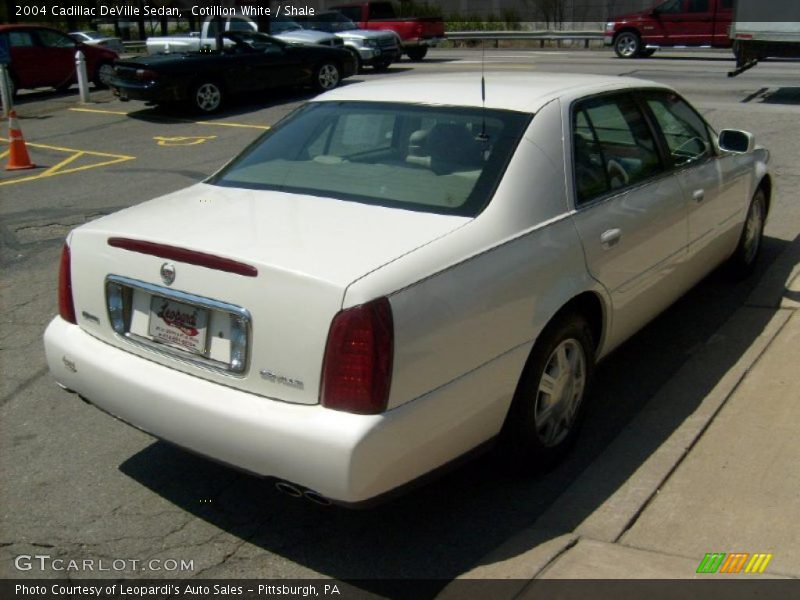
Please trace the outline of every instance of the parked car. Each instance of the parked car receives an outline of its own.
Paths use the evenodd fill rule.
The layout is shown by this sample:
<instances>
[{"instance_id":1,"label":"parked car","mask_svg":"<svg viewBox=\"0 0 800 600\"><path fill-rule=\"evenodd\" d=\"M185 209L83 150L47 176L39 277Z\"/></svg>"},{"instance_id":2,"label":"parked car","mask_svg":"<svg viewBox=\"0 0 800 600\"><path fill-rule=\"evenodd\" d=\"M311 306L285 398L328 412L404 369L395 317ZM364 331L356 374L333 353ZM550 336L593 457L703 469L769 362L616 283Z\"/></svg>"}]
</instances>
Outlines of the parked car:
<instances>
[{"instance_id":1,"label":"parked car","mask_svg":"<svg viewBox=\"0 0 800 600\"><path fill-rule=\"evenodd\" d=\"M198 51L212 51L217 49L217 35L222 32L259 32L259 24L245 15L238 15L220 19L211 16L205 20L199 33L184 35L149 37L146 41L146 47L149 54ZM284 42L307 45L323 45L335 47L343 47L343 40L329 33L304 29L300 24L291 19L283 17L274 17L269 20L269 32L265 32ZM229 39L226 45L230 45Z\"/></svg>"},{"instance_id":2,"label":"parked car","mask_svg":"<svg viewBox=\"0 0 800 600\"><path fill-rule=\"evenodd\" d=\"M121 39L117 37L109 36L100 32L99 31L79 31L68 33L76 42L80 42L87 45L96 46L109 49L120 55L126 53Z\"/></svg>"},{"instance_id":3,"label":"parked car","mask_svg":"<svg viewBox=\"0 0 800 600\"><path fill-rule=\"evenodd\" d=\"M298 17L298 21L305 27L317 31L322 31L333 34L342 40L345 47L351 51L356 59L360 70L362 65L370 66L377 70L385 70L391 65L393 61L400 58L402 54L401 45L398 34L390 30L370 30L360 29L353 21L337 11L327 11L304 17Z\"/></svg>"},{"instance_id":4,"label":"parked car","mask_svg":"<svg viewBox=\"0 0 800 600\"><path fill-rule=\"evenodd\" d=\"M488 73L483 99L479 73L400 77L343 87L315 98L280 122L207 181L73 229L60 258L59 314L44 335L48 366L58 383L127 423L190 450L280 482L280 489L316 501L355 504L375 500L499 438L515 462L533 467L559 460L576 437L596 364L722 262L741 276L754 268L772 195L766 154L746 131L724 130L718 135L676 91L663 85L629 78L566 74Z\"/></svg>"},{"instance_id":5,"label":"parked car","mask_svg":"<svg viewBox=\"0 0 800 600\"><path fill-rule=\"evenodd\" d=\"M117 53L109 49L84 44L76 41L60 31L47 27L35 25L0 24L0 47L7 49L10 56L9 71L13 96L20 89L51 87L61 90L66 89L76 82L75 56L76 50L81 50L85 57L89 76L96 86L105 86L113 72L113 63L118 57Z\"/></svg>"},{"instance_id":6,"label":"parked car","mask_svg":"<svg viewBox=\"0 0 800 600\"><path fill-rule=\"evenodd\" d=\"M220 108L228 95L296 85L310 85L320 91L333 89L345 78L355 73L355 63L350 53L344 49L321 46L304 46L289 44L265 34L249 31L229 31L221 35L226 45L222 52L189 52L147 56L125 61L118 61L110 85L122 100L137 99L159 104L182 103L201 113L212 113Z\"/></svg>"},{"instance_id":7,"label":"parked car","mask_svg":"<svg viewBox=\"0 0 800 600\"><path fill-rule=\"evenodd\" d=\"M400 37L404 53L413 61L420 61L424 59L430 47L434 47L443 41L445 36L443 18L434 16L424 17L398 17L392 3L388 1L370 1L336 5L329 8L341 13L353 21L362 29L375 30L392 30Z\"/></svg>"},{"instance_id":8,"label":"parked car","mask_svg":"<svg viewBox=\"0 0 800 600\"><path fill-rule=\"evenodd\" d=\"M725 48L731 47L729 32L733 16L734 0L667 0L648 10L635 12L612 17L606 25L604 39L605 45L613 47L617 55L621 58L650 57L659 47L680 46L707 46Z\"/></svg>"}]
</instances>

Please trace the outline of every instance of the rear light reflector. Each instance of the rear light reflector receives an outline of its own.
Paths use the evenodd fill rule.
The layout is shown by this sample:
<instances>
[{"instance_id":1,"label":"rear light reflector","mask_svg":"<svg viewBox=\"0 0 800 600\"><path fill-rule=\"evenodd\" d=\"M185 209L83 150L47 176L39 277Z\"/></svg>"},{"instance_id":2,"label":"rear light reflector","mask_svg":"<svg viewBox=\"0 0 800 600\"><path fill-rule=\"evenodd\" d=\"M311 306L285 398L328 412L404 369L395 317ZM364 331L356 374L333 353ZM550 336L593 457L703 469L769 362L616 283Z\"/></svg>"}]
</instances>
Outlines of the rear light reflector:
<instances>
[{"instance_id":1,"label":"rear light reflector","mask_svg":"<svg viewBox=\"0 0 800 600\"><path fill-rule=\"evenodd\" d=\"M320 395L321 404L327 408L359 414L377 414L386 410L391 382L393 355L393 322L391 306L386 297L341 311L334 318L329 332L324 359Z\"/></svg>"},{"instance_id":2,"label":"rear light reflector","mask_svg":"<svg viewBox=\"0 0 800 600\"><path fill-rule=\"evenodd\" d=\"M61 317L69 323L77 324L72 291L71 272L71 255L69 246L64 244L61 255L59 272L58 295L59 313Z\"/></svg>"},{"instance_id":3,"label":"rear light reflector","mask_svg":"<svg viewBox=\"0 0 800 600\"><path fill-rule=\"evenodd\" d=\"M157 79L159 75L156 71L151 70L147 69L136 69L136 78L140 80L149 81Z\"/></svg>"},{"instance_id":4,"label":"rear light reflector","mask_svg":"<svg viewBox=\"0 0 800 600\"><path fill-rule=\"evenodd\" d=\"M258 272L255 267L241 262L205 253L168 245L116 237L108 238L108 245L127 250L204 267L250 277L256 277Z\"/></svg>"}]
</instances>

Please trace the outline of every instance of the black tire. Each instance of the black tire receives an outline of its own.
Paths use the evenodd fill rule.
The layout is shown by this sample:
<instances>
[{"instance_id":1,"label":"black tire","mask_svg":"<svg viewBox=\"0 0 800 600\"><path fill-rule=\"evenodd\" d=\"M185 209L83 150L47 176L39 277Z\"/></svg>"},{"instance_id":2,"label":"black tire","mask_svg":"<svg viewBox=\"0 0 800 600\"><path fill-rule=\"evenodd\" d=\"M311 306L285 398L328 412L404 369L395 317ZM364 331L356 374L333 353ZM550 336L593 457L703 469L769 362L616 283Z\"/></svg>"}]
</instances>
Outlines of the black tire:
<instances>
[{"instance_id":1,"label":"black tire","mask_svg":"<svg viewBox=\"0 0 800 600\"><path fill-rule=\"evenodd\" d=\"M639 56L643 48L641 39L637 32L628 30L630 31L624 31L618 34L614 41L614 51L619 58L634 58Z\"/></svg>"},{"instance_id":2,"label":"black tire","mask_svg":"<svg viewBox=\"0 0 800 600\"><path fill-rule=\"evenodd\" d=\"M224 99L224 93L221 85L215 81L200 81L193 86L189 99L190 106L193 111L201 114L210 114L216 112L222 107Z\"/></svg>"},{"instance_id":3,"label":"black tire","mask_svg":"<svg viewBox=\"0 0 800 600\"><path fill-rule=\"evenodd\" d=\"M112 63L108 62L104 62L99 64L93 77L92 81L97 89L104 89L108 88L111 77L114 75L114 68Z\"/></svg>"},{"instance_id":4,"label":"black tire","mask_svg":"<svg viewBox=\"0 0 800 600\"><path fill-rule=\"evenodd\" d=\"M428 46L414 46L416 47L409 48L406 53L411 61L417 62L423 60L427 54L428 50Z\"/></svg>"},{"instance_id":5,"label":"black tire","mask_svg":"<svg viewBox=\"0 0 800 600\"><path fill-rule=\"evenodd\" d=\"M377 72L384 72L389 68L392 63L392 59L384 59L373 64L373 70Z\"/></svg>"},{"instance_id":6,"label":"black tire","mask_svg":"<svg viewBox=\"0 0 800 600\"><path fill-rule=\"evenodd\" d=\"M312 85L316 91L323 92L331 90L338 86L341 80L341 72L339 67L336 63L330 62L325 62L318 65L314 71Z\"/></svg>"},{"instance_id":7,"label":"black tire","mask_svg":"<svg viewBox=\"0 0 800 600\"><path fill-rule=\"evenodd\" d=\"M766 195L763 189L759 187L749 205L745 222L735 251L726 264L727 272L732 279L739 280L746 278L754 271L761 248L763 239L763 231L767 214L767 208Z\"/></svg>"},{"instance_id":8,"label":"black tire","mask_svg":"<svg viewBox=\"0 0 800 600\"><path fill-rule=\"evenodd\" d=\"M519 382L502 431L501 447L524 470L547 470L562 458L575 441L581 424L594 371L595 347L590 327L586 319L578 313L565 313L555 318L544 330L535 344L526 364Z\"/></svg>"},{"instance_id":9,"label":"black tire","mask_svg":"<svg viewBox=\"0 0 800 600\"><path fill-rule=\"evenodd\" d=\"M362 73L363 65L360 56L356 50L349 50L354 59L355 63L355 73Z\"/></svg>"}]
</instances>

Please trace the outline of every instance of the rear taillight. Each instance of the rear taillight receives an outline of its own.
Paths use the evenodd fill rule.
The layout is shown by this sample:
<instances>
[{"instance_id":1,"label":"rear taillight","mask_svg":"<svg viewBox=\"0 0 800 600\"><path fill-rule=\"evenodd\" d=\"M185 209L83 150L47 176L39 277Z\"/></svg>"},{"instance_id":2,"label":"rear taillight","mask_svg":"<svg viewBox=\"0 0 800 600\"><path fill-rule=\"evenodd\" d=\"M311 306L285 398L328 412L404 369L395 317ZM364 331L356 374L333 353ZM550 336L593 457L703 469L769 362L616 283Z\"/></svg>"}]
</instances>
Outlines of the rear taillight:
<instances>
[{"instance_id":1,"label":"rear taillight","mask_svg":"<svg viewBox=\"0 0 800 600\"><path fill-rule=\"evenodd\" d=\"M322 405L327 408L360 414L376 414L384 411L387 405L391 381L393 357L393 323L391 307L387 298L381 298L368 303L341 311L334 317L329 333L324 357L320 398Z\"/></svg>"},{"instance_id":2,"label":"rear taillight","mask_svg":"<svg viewBox=\"0 0 800 600\"><path fill-rule=\"evenodd\" d=\"M151 81L157 79L159 75L156 71L151 70L147 69L137 69L135 74L137 79L144 81Z\"/></svg>"},{"instance_id":3,"label":"rear taillight","mask_svg":"<svg viewBox=\"0 0 800 600\"><path fill-rule=\"evenodd\" d=\"M76 318L72 292L71 269L71 258L69 245L65 244L62 250L60 262L58 292L59 314L65 320L76 325Z\"/></svg>"}]
</instances>

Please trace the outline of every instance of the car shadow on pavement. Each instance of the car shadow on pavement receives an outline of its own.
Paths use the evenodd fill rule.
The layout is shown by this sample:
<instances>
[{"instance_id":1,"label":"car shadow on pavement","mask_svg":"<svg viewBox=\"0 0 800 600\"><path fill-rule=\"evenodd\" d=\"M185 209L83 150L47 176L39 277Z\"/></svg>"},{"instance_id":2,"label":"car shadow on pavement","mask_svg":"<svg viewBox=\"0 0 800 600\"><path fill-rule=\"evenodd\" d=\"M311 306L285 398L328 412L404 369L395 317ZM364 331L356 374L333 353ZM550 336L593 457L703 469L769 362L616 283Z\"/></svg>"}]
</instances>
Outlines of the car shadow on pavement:
<instances>
[{"instance_id":1,"label":"car shadow on pavement","mask_svg":"<svg viewBox=\"0 0 800 600\"><path fill-rule=\"evenodd\" d=\"M244 541L301 566L302 576L308 576L308 570L349 583L367 592L392 597L432 598L452 579L477 565L484 556L536 521L546 511L558 511L557 499L606 449L689 359L713 346L706 343L747 300L770 266L770 280L779 281L790 272L794 262L779 259L789 243L767 236L756 274L745 281L733 284L718 269L601 364L598 370L584 429L574 449L561 464L546 474L516 475L503 467L499 453L489 452L434 481L382 505L360 511L324 506L279 494L271 481L245 475L188 453L163 442L155 442L123 463L119 470L173 504ZM693 412L766 327L775 310L760 306L733 339L725 341L720 352L710 352L703 371L670 405L654 430L597 478L601 482L577 502L571 502L552 527L547 523L536 523L543 530L552 529L552 533L529 539L526 547L506 550L515 555L575 528L616 492ZM235 568L253 577L271 577L263 566L275 562L243 556ZM200 576L226 576L225 565L213 567ZM398 594L398 580L414 587ZM292 577L290 566L280 572Z\"/></svg>"}]
</instances>

